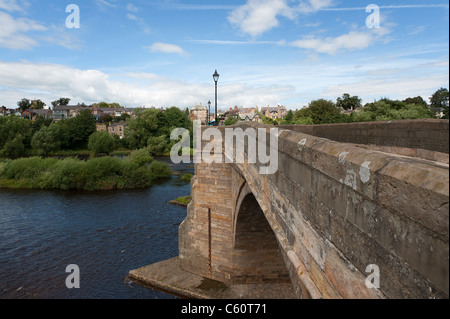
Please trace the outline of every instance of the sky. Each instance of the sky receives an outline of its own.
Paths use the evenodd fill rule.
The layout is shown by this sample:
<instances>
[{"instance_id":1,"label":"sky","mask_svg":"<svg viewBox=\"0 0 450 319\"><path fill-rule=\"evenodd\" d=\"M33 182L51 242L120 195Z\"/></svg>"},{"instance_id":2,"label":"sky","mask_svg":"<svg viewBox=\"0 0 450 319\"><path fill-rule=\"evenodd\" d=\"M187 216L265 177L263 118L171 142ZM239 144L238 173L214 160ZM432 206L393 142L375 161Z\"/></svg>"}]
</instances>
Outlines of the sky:
<instances>
[{"instance_id":1,"label":"sky","mask_svg":"<svg viewBox=\"0 0 450 319\"><path fill-rule=\"evenodd\" d=\"M71 104L81 103L116 102L127 107L191 107L197 104L207 105L209 99L214 106L215 90L212 75L216 69L220 75L218 83L218 108L285 105L289 109L299 109L318 99L335 100L345 93L358 96L366 103L385 97L393 99L421 96L426 100L441 87L449 88L449 2L441 0L369 0L365 1L341 0L129 0L0 0L0 105L15 107L21 98L40 99L50 106L52 101L65 97L71 98Z\"/></svg>"}]
</instances>

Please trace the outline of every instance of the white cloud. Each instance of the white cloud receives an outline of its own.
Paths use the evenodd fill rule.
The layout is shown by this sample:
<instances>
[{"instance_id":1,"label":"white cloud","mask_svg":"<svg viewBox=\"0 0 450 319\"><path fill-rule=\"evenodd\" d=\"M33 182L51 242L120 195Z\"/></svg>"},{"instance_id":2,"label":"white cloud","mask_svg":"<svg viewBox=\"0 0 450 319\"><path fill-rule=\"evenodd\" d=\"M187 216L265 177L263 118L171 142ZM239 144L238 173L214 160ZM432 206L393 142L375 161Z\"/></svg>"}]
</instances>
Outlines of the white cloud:
<instances>
[{"instance_id":1,"label":"white cloud","mask_svg":"<svg viewBox=\"0 0 450 319\"><path fill-rule=\"evenodd\" d=\"M305 49L311 50L320 53L324 53L333 55L340 51L355 50L359 50L364 49L370 46L373 42L375 38L370 32L364 32L352 31L350 32L339 36L334 38L329 37L327 38L321 38L311 37L295 41L291 43L292 46L300 48Z\"/></svg>"},{"instance_id":2,"label":"white cloud","mask_svg":"<svg viewBox=\"0 0 450 319\"><path fill-rule=\"evenodd\" d=\"M0 9L2 9L8 11L22 11L22 9L19 4L18 5L16 0L0 0Z\"/></svg>"},{"instance_id":3,"label":"white cloud","mask_svg":"<svg viewBox=\"0 0 450 319\"><path fill-rule=\"evenodd\" d=\"M126 10L131 11L129 12L137 13L139 10L136 6L130 3L128 3L126 7Z\"/></svg>"},{"instance_id":4,"label":"white cloud","mask_svg":"<svg viewBox=\"0 0 450 319\"><path fill-rule=\"evenodd\" d=\"M333 4L334 0L310 0L306 1L301 1L300 5L297 8L298 11L304 13L309 13L316 12L325 8L329 7Z\"/></svg>"},{"instance_id":5,"label":"white cloud","mask_svg":"<svg viewBox=\"0 0 450 319\"><path fill-rule=\"evenodd\" d=\"M135 15L135 13L139 13L139 9L137 7L130 3L128 3L126 7L126 10L133 13L127 13L126 18L127 16L127 19L135 21L140 25L145 33L150 33L151 29L150 28L147 24L144 19Z\"/></svg>"},{"instance_id":6,"label":"white cloud","mask_svg":"<svg viewBox=\"0 0 450 319\"><path fill-rule=\"evenodd\" d=\"M232 11L228 18L229 22L239 28L245 33L249 34L252 36L257 36L279 25L278 16L283 16L292 19L295 15L293 10L288 5L286 0L249 0L246 4Z\"/></svg>"},{"instance_id":7,"label":"white cloud","mask_svg":"<svg viewBox=\"0 0 450 319\"><path fill-rule=\"evenodd\" d=\"M172 44L157 42L148 48L153 52L172 53L179 54L177 55L183 56L187 54L181 47L176 45Z\"/></svg>"},{"instance_id":8,"label":"white cloud","mask_svg":"<svg viewBox=\"0 0 450 319\"><path fill-rule=\"evenodd\" d=\"M312 0L302 1L296 6L292 6L288 5L293 1L285 0L248 0L246 4L235 9L231 13L228 17L228 21L243 32L254 37L262 34L278 26L280 16L290 19L294 19L298 13L310 13L315 12L332 5L333 0Z\"/></svg>"},{"instance_id":9,"label":"white cloud","mask_svg":"<svg viewBox=\"0 0 450 319\"><path fill-rule=\"evenodd\" d=\"M81 70L62 65L50 64L39 64L28 62L0 62L0 87L4 87L0 91L0 105L11 107L15 106L18 101L24 97L40 99L49 105L54 100L63 96L71 98L74 103L85 103L89 104L101 101L116 102L126 106L135 107L167 106L190 107L200 102L206 103L211 97L212 87L210 83L188 83L162 77L149 73L126 73L120 80L116 80L106 73L96 70ZM220 85L219 108L230 107L236 105L274 105L280 100L281 96L294 88L287 86L265 86L251 87L242 83Z\"/></svg>"},{"instance_id":10,"label":"white cloud","mask_svg":"<svg viewBox=\"0 0 450 319\"><path fill-rule=\"evenodd\" d=\"M45 31L49 29L40 23L36 21L30 19L24 18L15 18L8 14L0 11L0 47L4 47L12 49L30 49L38 44L36 40L31 36L26 34L29 32L38 31Z\"/></svg>"}]
</instances>

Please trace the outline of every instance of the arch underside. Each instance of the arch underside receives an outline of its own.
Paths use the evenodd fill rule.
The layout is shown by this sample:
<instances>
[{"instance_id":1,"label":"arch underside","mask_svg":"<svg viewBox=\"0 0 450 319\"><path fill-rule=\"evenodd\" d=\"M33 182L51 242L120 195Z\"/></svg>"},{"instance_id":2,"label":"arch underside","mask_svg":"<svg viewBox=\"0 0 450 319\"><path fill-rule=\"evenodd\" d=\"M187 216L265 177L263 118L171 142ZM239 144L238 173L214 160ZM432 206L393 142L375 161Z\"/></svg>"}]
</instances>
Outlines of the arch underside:
<instances>
[{"instance_id":1,"label":"arch underside","mask_svg":"<svg viewBox=\"0 0 450 319\"><path fill-rule=\"evenodd\" d=\"M282 257L278 242L258 203L253 194L249 193L245 197L241 203L236 221L234 245L234 265L239 271L234 276L234 282L251 283L285 283L290 282L290 277Z\"/></svg>"},{"instance_id":2,"label":"arch underside","mask_svg":"<svg viewBox=\"0 0 450 319\"><path fill-rule=\"evenodd\" d=\"M275 232L267 217L268 212L266 212L260 207L266 207L259 203L264 199L256 198L264 195L248 183L246 177L241 174L239 168L235 171L242 176L244 181L239 190L234 211L234 241L233 243L234 251L233 255L235 268L238 269L234 282L284 283L291 283L298 298L309 298L310 294L302 282L296 274L295 266L292 265L285 251L292 249L289 247L283 247L282 243L286 242L285 238L280 238L279 232Z\"/></svg>"}]
</instances>

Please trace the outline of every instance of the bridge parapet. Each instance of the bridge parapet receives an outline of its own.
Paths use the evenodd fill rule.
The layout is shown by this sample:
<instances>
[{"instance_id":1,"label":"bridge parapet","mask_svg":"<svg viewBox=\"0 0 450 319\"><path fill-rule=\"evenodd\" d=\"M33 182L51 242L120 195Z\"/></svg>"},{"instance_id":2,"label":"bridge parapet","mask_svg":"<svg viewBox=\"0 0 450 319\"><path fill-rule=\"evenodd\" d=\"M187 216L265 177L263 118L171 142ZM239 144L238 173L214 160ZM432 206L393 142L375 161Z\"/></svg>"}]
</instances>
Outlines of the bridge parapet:
<instances>
[{"instance_id":1,"label":"bridge parapet","mask_svg":"<svg viewBox=\"0 0 450 319\"><path fill-rule=\"evenodd\" d=\"M198 163L192 185L193 200L188 209L188 217L180 228L180 257L183 268L210 278L232 282L237 278L268 280L272 277L280 280L285 277L282 267L275 263L272 252L261 250L256 254L251 254L251 248L236 247L236 236L245 221L244 212L260 209L274 234L285 266L298 297L327 298L412 298L449 297L449 216L448 209L449 185L448 164L411 157L388 154L327 139L280 127L278 142L278 170L272 175L260 175L261 163ZM380 288L367 288L366 279L371 273L366 271L369 265L376 265L380 271ZM244 130L269 127L252 123L242 123L237 125ZM257 207L250 207L251 200L246 200L251 194ZM243 269L247 257L252 266ZM439 121L445 132L448 123ZM269 270L272 266L275 271L271 274Z\"/></svg>"}]
</instances>

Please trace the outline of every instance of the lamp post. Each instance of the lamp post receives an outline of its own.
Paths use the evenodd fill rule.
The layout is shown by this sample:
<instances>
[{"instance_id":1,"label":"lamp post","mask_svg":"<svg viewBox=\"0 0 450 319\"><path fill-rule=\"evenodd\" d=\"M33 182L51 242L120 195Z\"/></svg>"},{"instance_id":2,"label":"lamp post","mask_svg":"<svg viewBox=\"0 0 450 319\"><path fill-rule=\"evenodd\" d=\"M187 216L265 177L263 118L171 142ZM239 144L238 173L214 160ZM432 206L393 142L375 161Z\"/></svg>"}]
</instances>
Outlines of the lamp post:
<instances>
[{"instance_id":1,"label":"lamp post","mask_svg":"<svg viewBox=\"0 0 450 319\"><path fill-rule=\"evenodd\" d=\"M208 101L208 113L207 124L209 127L210 121L210 113L211 101Z\"/></svg>"},{"instance_id":2,"label":"lamp post","mask_svg":"<svg viewBox=\"0 0 450 319\"><path fill-rule=\"evenodd\" d=\"M218 122L217 105L217 84L219 79L219 75L216 69L214 75L213 73L213 78L215 82L215 126L218 126Z\"/></svg>"}]
</instances>

